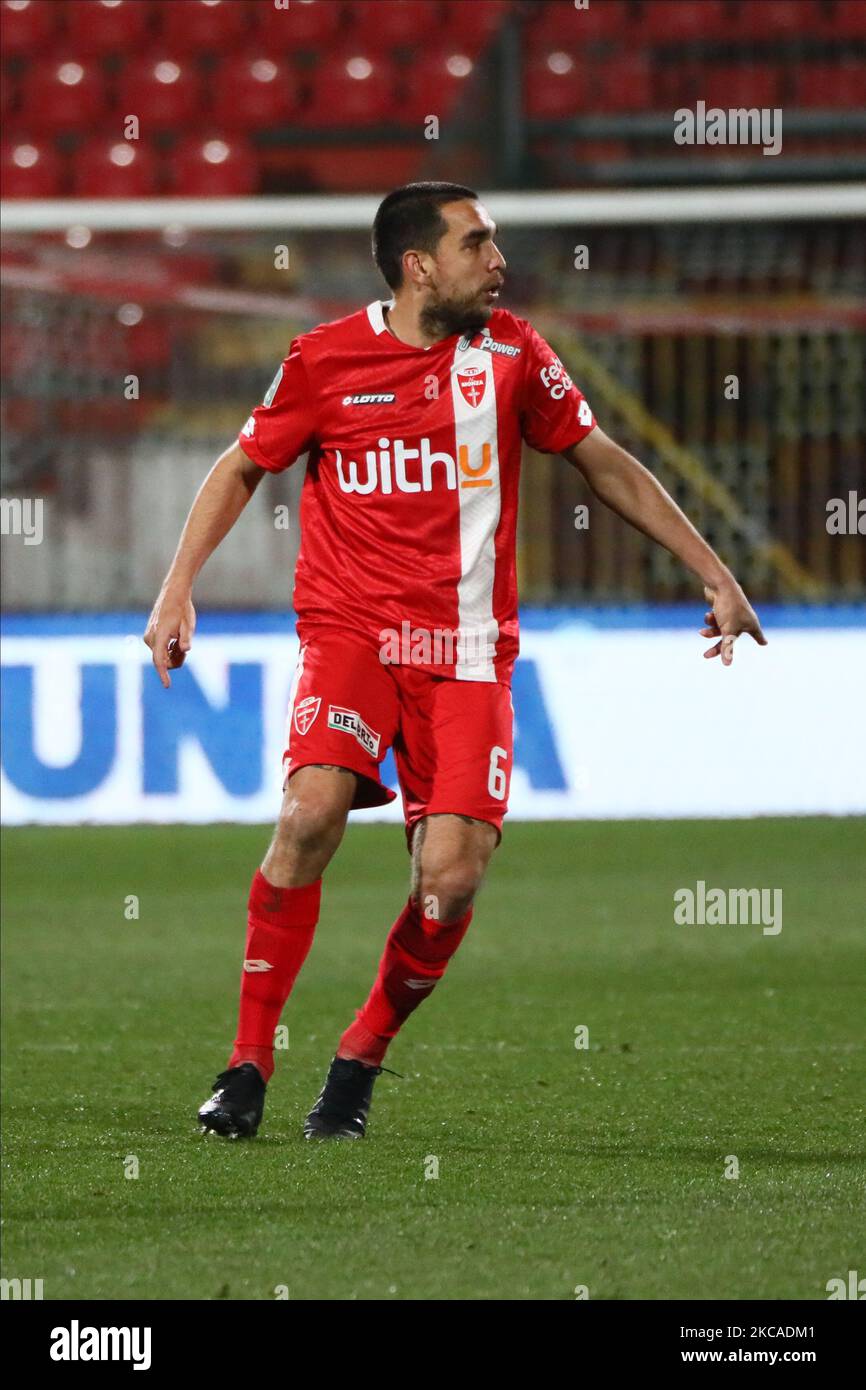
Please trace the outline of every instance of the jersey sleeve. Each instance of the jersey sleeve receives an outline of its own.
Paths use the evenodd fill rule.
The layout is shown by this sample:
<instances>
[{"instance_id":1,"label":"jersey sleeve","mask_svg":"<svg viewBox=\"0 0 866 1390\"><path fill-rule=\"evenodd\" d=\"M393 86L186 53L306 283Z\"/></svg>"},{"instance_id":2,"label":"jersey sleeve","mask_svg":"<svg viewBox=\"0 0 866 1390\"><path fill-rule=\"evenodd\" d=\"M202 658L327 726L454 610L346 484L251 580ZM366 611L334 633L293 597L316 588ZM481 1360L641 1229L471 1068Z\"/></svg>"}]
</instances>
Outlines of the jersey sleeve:
<instances>
[{"instance_id":1,"label":"jersey sleeve","mask_svg":"<svg viewBox=\"0 0 866 1390\"><path fill-rule=\"evenodd\" d=\"M261 405L256 406L238 436L238 442L249 458L268 471L276 473L288 468L302 454L308 451L315 435L315 419L313 398L297 339L291 345L288 356L284 359Z\"/></svg>"},{"instance_id":2,"label":"jersey sleeve","mask_svg":"<svg viewBox=\"0 0 866 1390\"><path fill-rule=\"evenodd\" d=\"M524 439L534 449L547 453L558 453L583 439L596 425L594 414L580 390L575 386L559 358L543 338L527 323L525 343L526 356L521 431Z\"/></svg>"}]
</instances>

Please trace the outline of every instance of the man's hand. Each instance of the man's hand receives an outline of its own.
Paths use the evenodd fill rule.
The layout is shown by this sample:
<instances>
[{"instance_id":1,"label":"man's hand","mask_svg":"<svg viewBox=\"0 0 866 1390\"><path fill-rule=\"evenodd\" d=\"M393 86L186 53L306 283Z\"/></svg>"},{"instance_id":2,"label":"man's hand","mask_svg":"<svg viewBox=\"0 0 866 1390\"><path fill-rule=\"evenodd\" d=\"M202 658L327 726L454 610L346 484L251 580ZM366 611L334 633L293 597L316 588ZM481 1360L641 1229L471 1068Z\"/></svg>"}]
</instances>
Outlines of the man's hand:
<instances>
[{"instance_id":1,"label":"man's hand","mask_svg":"<svg viewBox=\"0 0 866 1390\"><path fill-rule=\"evenodd\" d=\"M706 627L700 631L703 637L721 639L702 653L706 659L721 655L723 666L732 665L734 641L744 632L749 633L759 645L768 645L757 616L738 583L731 577L721 580L715 587L705 587L704 594L711 608L705 615Z\"/></svg>"},{"instance_id":2,"label":"man's hand","mask_svg":"<svg viewBox=\"0 0 866 1390\"><path fill-rule=\"evenodd\" d=\"M165 688L169 688L171 683L167 670L180 668L191 646L196 623L195 609L188 591L164 588L157 600L151 613L143 639L153 654L153 663Z\"/></svg>"}]
</instances>

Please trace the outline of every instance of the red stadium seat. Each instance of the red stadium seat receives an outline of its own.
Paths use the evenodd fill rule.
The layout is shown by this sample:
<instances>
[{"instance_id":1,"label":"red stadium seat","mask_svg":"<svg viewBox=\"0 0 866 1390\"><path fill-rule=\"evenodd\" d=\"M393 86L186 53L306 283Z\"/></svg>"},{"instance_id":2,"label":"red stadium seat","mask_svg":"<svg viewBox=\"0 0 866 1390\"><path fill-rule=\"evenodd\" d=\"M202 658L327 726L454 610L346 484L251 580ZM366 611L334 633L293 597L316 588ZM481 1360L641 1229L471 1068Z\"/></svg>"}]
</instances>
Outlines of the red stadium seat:
<instances>
[{"instance_id":1,"label":"red stadium seat","mask_svg":"<svg viewBox=\"0 0 866 1390\"><path fill-rule=\"evenodd\" d=\"M443 0L441 11L444 25L444 33L448 41L458 41L462 45L481 46L493 37L511 7L510 0L474 0L470 5L464 0Z\"/></svg>"},{"instance_id":2,"label":"red stadium seat","mask_svg":"<svg viewBox=\"0 0 866 1390\"><path fill-rule=\"evenodd\" d=\"M811 0L739 0L739 5L731 31L731 39L743 41L806 38L814 35L819 24L818 9Z\"/></svg>"},{"instance_id":3,"label":"red stadium seat","mask_svg":"<svg viewBox=\"0 0 866 1390\"><path fill-rule=\"evenodd\" d=\"M832 35L839 38L859 38L866 39L866 4L861 0L835 0L834 7L826 12Z\"/></svg>"},{"instance_id":4,"label":"red stadium seat","mask_svg":"<svg viewBox=\"0 0 866 1390\"><path fill-rule=\"evenodd\" d=\"M302 48L318 50L333 41L343 21L344 12L339 0L292 0L287 8L276 8L273 3L256 4L258 23L255 40L269 52L286 53Z\"/></svg>"},{"instance_id":5,"label":"red stadium seat","mask_svg":"<svg viewBox=\"0 0 866 1390\"><path fill-rule=\"evenodd\" d=\"M699 95L706 102L707 107L734 108L771 107L779 104L781 92L781 77L778 71L763 65L733 65L709 67L704 75Z\"/></svg>"},{"instance_id":6,"label":"red stadium seat","mask_svg":"<svg viewBox=\"0 0 866 1390\"><path fill-rule=\"evenodd\" d=\"M53 40L62 11L61 7L49 0L2 0L0 7L0 50L4 56L29 56L42 52Z\"/></svg>"},{"instance_id":7,"label":"red stadium seat","mask_svg":"<svg viewBox=\"0 0 866 1390\"><path fill-rule=\"evenodd\" d=\"M732 15L724 0L654 0L650 5L644 4L638 14L638 24L636 35L640 41L677 44L712 39L732 38Z\"/></svg>"},{"instance_id":8,"label":"red stadium seat","mask_svg":"<svg viewBox=\"0 0 866 1390\"><path fill-rule=\"evenodd\" d=\"M375 124L400 117L397 93L396 70L392 62L381 53L351 50L329 54L320 62L314 75L312 104L304 114L304 121L319 128L327 127Z\"/></svg>"},{"instance_id":9,"label":"red stadium seat","mask_svg":"<svg viewBox=\"0 0 866 1390\"><path fill-rule=\"evenodd\" d=\"M163 0L160 10L161 25L160 37L167 51L185 55L197 52L211 50L218 54L234 50L245 41L256 13L244 0L168 0Z\"/></svg>"},{"instance_id":10,"label":"red stadium seat","mask_svg":"<svg viewBox=\"0 0 866 1390\"><path fill-rule=\"evenodd\" d=\"M556 119L573 115L588 109L591 101L586 72L582 61L572 49L543 47L530 52L525 71L525 96L527 117L541 119Z\"/></svg>"},{"instance_id":11,"label":"red stadium seat","mask_svg":"<svg viewBox=\"0 0 866 1390\"><path fill-rule=\"evenodd\" d=\"M103 56L134 52L147 42L154 7L143 0L68 0L60 7L66 19L66 38L70 51L92 56Z\"/></svg>"},{"instance_id":12,"label":"red stadium seat","mask_svg":"<svg viewBox=\"0 0 866 1390\"><path fill-rule=\"evenodd\" d=\"M4 121L8 119L16 104L17 94L17 85L12 76L4 66L0 73L0 116Z\"/></svg>"},{"instance_id":13,"label":"red stadium seat","mask_svg":"<svg viewBox=\"0 0 866 1390\"><path fill-rule=\"evenodd\" d=\"M861 109L866 107L866 66L855 62L841 63L820 62L807 64L799 71L797 81L797 102L806 107L847 108Z\"/></svg>"},{"instance_id":14,"label":"red stadium seat","mask_svg":"<svg viewBox=\"0 0 866 1390\"><path fill-rule=\"evenodd\" d=\"M174 193L189 196L240 196L256 192L259 185L259 169L257 156L252 146L242 139L233 135L216 133L206 136L189 136L180 141L169 157L170 174Z\"/></svg>"},{"instance_id":15,"label":"red stadium seat","mask_svg":"<svg viewBox=\"0 0 866 1390\"><path fill-rule=\"evenodd\" d=\"M380 0L353 0L348 9L351 27L344 41L350 44L357 42L362 49L373 45L378 49L416 45L420 47L438 37L441 14L436 0L390 0L383 5Z\"/></svg>"},{"instance_id":16,"label":"red stadium seat","mask_svg":"<svg viewBox=\"0 0 866 1390\"><path fill-rule=\"evenodd\" d=\"M103 73L96 63L79 55L67 56L65 50L61 50L62 55L32 64L22 78L20 97L22 119L32 130L63 132L93 127L106 113L108 105Z\"/></svg>"},{"instance_id":17,"label":"red stadium seat","mask_svg":"<svg viewBox=\"0 0 866 1390\"><path fill-rule=\"evenodd\" d=\"M647 110L651 108L661 100L652 79L651 66L644 52L621 52L606 62L593 64L594 81L592 109L606 113Z\"/></svg>"},{"instance_id":18,"label":"red stadium seat","mask_svg":"<svg viewBox=\"0 0 866 1390\"><path fill-rule=\"evenodd\" d=\"M151 146L145 142L98 138L82 145L74 154L71 161L73 189L76 196L97 197L142 197L159 192L159 162Z\"/></svg>"},{"instance_id":19,"label":"red stadium seat","mask_svg":"<svg viewBox=\"0 0 866 1390\"><path fill-rule=\"evenodd\" d=\"M191 62L175 54L167 54L160 50L134 59L120 76L117 89L117 101L121 114L134 113L140 119L142 133L172 129L181 129L200 115L201 89L198 74Z\"/></svg>"},{"instance_id":20,"label":"red stadium seat","mask_svg":"<svg viewBox=\"0 0 866 1390\"><path fill-rule=\"evenodd\" d=\"M40 138L22 137L18 139L4 140L0 154L0 168L2 172L2 197L7 198L32 198L60 196L63 191L62 182L63 164L53 144Z\"/></svg>"},{"instance_id":21,"label":"red stadium seat","mask_svg":"<svg viewBox=\"0 0 866 1390\"><path fill-rule=\"evenodd\" d=\"M213 118L221 128L235 131L261 129L280 125L290 118L298 104L299 97L297 76L288 63L277 55L271 56L257 49L249 54L230 57L220 64L213 78Z\"/></svg>"},{"instance_id":22,"label":"red stadium seat","mask_svg":"<svg viewBox=\"0 0 866 1390\"><path fill-rule=\"evenodd\" d=\"M623 0L605 0L604 4L592 3L585 9L577 10L571 0L546 0L543 9L539 6L530 7L530 38L533 45L545 43L551 47L572 47L597 40L620 39L629 32L632 12L628 10ZM533 18L534 9L542 11Z\"/></svg>"},{"instance_id":23,"label":"red stadium seat","mask_svg":"<svg viewBox=\"0 0 866 1390\"><path fill-rule=\"evenodd\" d=\"M384 191L420 177L419 166L422 153L416 144L400 145L366 144L360 147L339 145L321 149L297 149L293 154L290 167L285 168L280 181L281 187L300 191L367 192L371 189Z\"/></svg>"},{"instance_id":24,"label":"red stadium seat","mask_svg":"<svg viewBox=\"0 0 866 1390\"><path fill-rule=\"evenodd\" d=\"M402 121L423 121L430 113L444 118L453 111L467 86L476 74L476 65L469 51L455 43L419 53L411 69L411 79L407 84L400 101L399 116Z\"/></svg>"}]
</instances>

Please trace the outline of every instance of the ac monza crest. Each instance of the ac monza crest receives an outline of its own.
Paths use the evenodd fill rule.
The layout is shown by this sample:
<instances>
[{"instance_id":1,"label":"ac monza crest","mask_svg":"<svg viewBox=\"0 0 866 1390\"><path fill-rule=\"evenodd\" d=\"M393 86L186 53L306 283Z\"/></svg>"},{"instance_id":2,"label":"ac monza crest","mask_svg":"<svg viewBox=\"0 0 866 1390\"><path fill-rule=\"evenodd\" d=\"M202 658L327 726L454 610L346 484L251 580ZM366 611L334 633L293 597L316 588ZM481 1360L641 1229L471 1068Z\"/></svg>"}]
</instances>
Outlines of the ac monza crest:
<instances>
[{"instance_id":1,"label":"ac monza crest","mask_svg":"<svg viewBox=\"0 0 866 1390\"><path fill-rule=\"evenodd\" d=\"M474 408L479 406L485 393L487 376L484 366L476 366L474 367L467 367L457 372L457 380L462 395L468 404Z\"/></svg>"},{"instance_id":2,"label":"ac monza crest","mask_svg":"<svg viewBox=\"0 0 866 1390\"><path fill-rule=\"evenodd\" d=\"M295 707L294 721L297 731L301 736L306 735L318 715L321 703L321 697L307 696Z\"/></svg>"}]
</instances>

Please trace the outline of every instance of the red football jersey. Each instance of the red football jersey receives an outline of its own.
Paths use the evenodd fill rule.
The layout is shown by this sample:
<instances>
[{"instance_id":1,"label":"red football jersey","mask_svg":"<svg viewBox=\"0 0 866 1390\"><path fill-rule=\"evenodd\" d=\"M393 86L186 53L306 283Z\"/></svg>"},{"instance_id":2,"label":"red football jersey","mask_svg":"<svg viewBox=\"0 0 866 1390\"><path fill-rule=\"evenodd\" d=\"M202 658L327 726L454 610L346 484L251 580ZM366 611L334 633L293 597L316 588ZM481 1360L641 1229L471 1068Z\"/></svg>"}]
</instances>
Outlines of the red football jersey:
<instances>
[{"instance_id":1,"label":"red football jersey","mask_svg":"<svg viewBox=\"0 0 866 1390\"><path fill-rule=\"evenodd\" d=\"M239 433L243 451L263 468L278 473L308 455L301 500L301 543L295 574L294 601L301 641L321 625L363 634L381 650L383 660L425 667L440 675L475 681L508 680L518 651L518 615L515 554L521 439L542 452L557 453L585 437L595 427L594 415L551 348L526 321L501 308L494 311L486 327L470 339L454 334L425 349L400 342L388 329L382 314L388 303L376 301L367 308L296 337L267 394Z\"/></svg>"}]
</instances>

